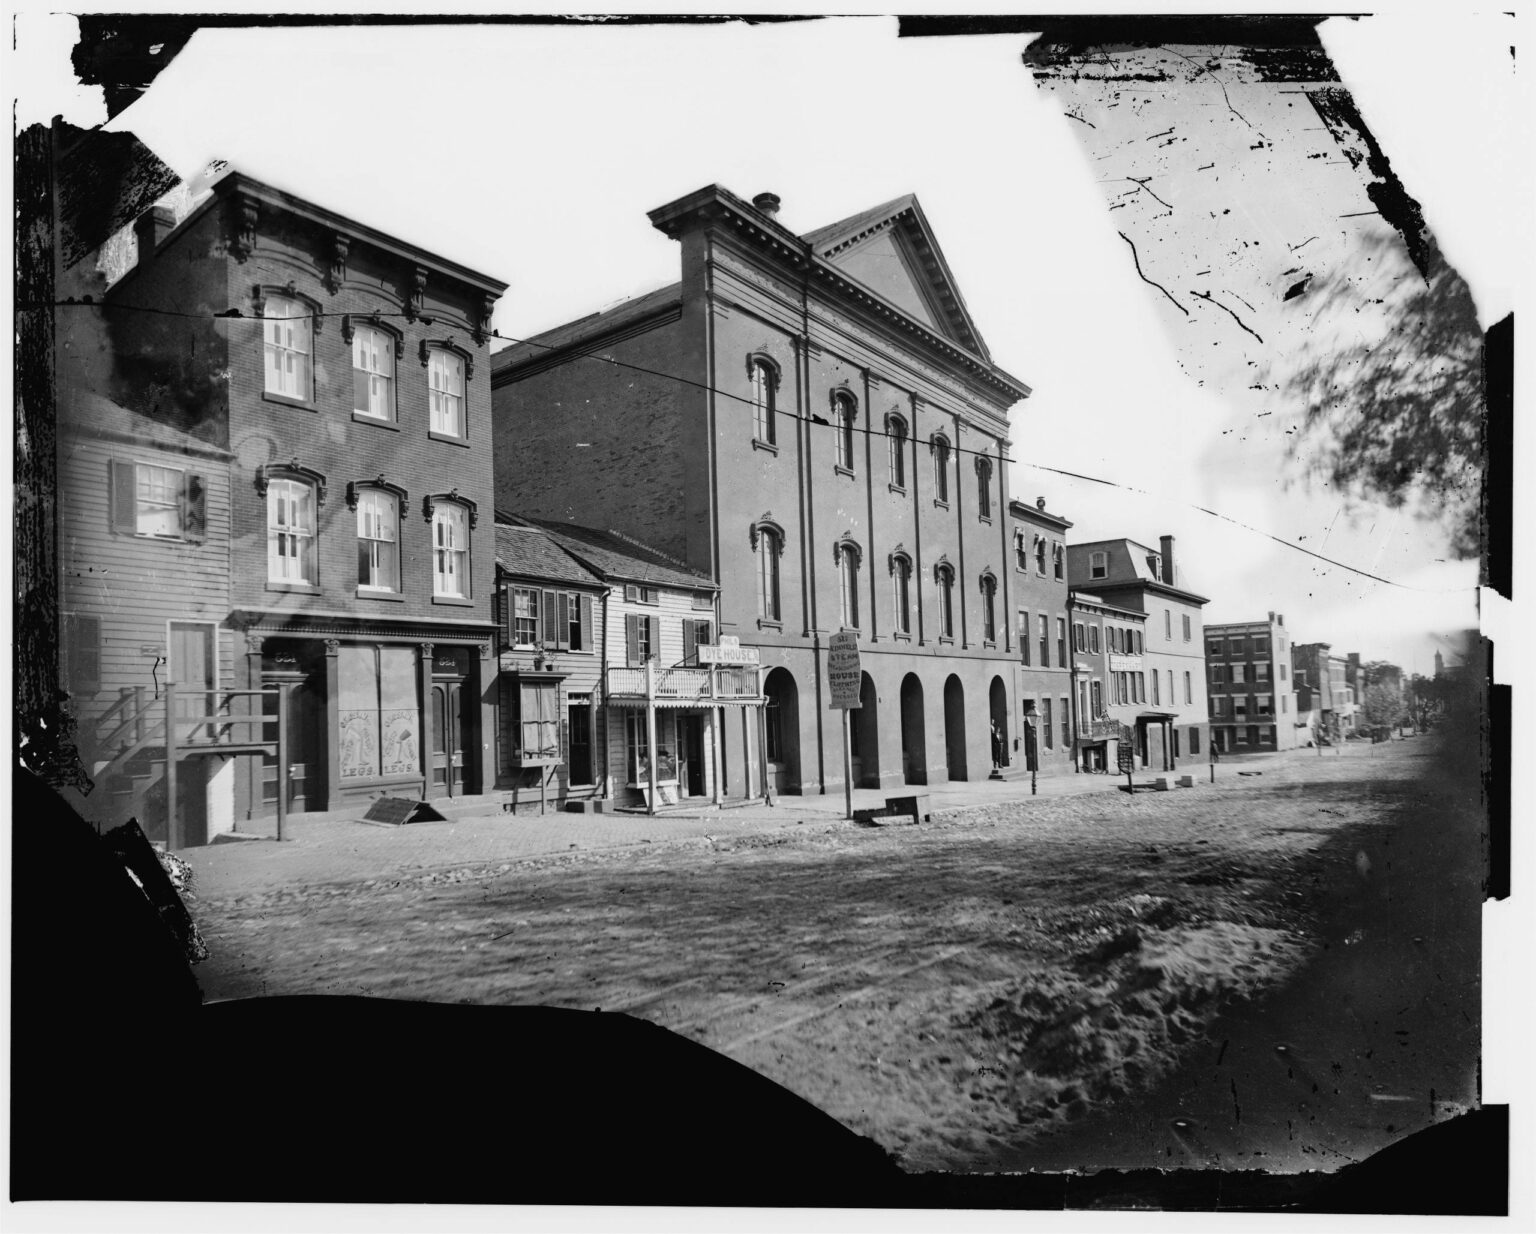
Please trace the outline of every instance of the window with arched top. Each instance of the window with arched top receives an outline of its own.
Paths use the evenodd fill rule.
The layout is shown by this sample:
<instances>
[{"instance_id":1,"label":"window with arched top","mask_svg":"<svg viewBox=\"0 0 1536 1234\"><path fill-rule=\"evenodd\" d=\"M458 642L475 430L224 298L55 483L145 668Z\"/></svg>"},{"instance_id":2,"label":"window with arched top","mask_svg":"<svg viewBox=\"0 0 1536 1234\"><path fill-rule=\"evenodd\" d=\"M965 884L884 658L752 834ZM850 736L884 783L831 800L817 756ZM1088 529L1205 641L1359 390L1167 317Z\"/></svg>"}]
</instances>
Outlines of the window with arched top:
<instances>
[{"instance_id":1,"label":"window with arched top","mask_svg":"<svg viewBox=\"0 0 1536 1234\"><path fill-rule=\"evenodd\" d=\"M891 485L904 489L906 484L905 463L907 436L907 425L903 417L893 413L886 416L886 430L887 434Z\"/></svg>"},{"instance_id":2,"label":"window with arched top","mask_svg":"<svg viewBox=\"0 0 1536 1234\"><path fill-rule=\"evenodd\" d=\"M996 579L989 571L981 576L980 587L982 602L982 629L984 642L996 643Z\"/></svg>"},{"instance_id":3,"label":"window with arched top","mask_svg":"<svg viewBox=\"0 0 1536 1234\"><path fill-rule=\"evenodd\" d=\"M455 501L439 500L430 503L433 548L434 596L452 599L466 599L470 597L470 512L465 505Z\"/></svg>"},{"instance_id":4,"label":"window with arched top","mask_svg":"<svg viewBox=\"0 0 1536 1234\"><path fill-rule=\"evenodd\" d=\"M779 373L776 365L765 356L755 355L749 358L748 364L754 420L754 438L766 444L776 444L776 394L779 381Z\"/></svg>"},{"instance_id":5,"label":"window with arched top","mask_svg":"<svg viewBox=\"0 0 1536 1234\"><path fill-rule=\"evenodd\" d=\"M948 482L951 454L950 443L944 435L936 434L931 441L934 471L934 492L936 501L947 503L949 498Z\"/></svg>"},{"instance_id":6,"label":"window with arched top","mask_svg":"<svg viewBox=\"0 0 1536 1234\"><path fill-rule=\"evenodd\" d=\"M348 485L347 501L357 516L358 593L391 594L401 591L400 548L400 524L407 507L405 490L387 482L381 475L377 481L352 483Z\"/></svg>"},{"instance_id":7,"label":"window with arched top","mask_svg":"<svg viewBox=\"0 0 1536 1234\"><path fill-rule=\"evenodd\" d=\"M296 468L272 471L264 470L259 482L263 486L267 509L268 583L280 585L313 586L318 584L316 545L317 511L323 499L323 486L305 469Z\"/></svg>"},{"instance_id":8,"label":"window with arched top","mask_svg":"<svg viewBox=\"0 0 1536 1234\"><path fill-rule=\"evenodd\" d=\"M842 629L855 630L859 629L859 576L862 554L857 544L845 538L836 545L834 554L839 576L840 594L840 619Z\"/></svg>"},{"instance_id":9,"label":"window with arched top","mask_svg":"<svg viewBox=\"0 0 1536 1234\"><path fill-rule=\"evenodd\" d=\"M1065 580L1065 568L1064 547L1062 543L1058 541L1052 543L1053 569L1053 577L1057 580Z\"/></svg>"},{"instance_id":10,"label":"window with arched top","mask_svg":"<svg viewBox=\"0 0 1536 1234\"><path fill-rule=\"evenodd\" d=\"M954 635L954 569L948 562L941 562L935 568L935 576L938 592L938 632L940 637L953 639Z\"/></svg>"},{"instance_id":11,"label":"window with arched top","mask_svg":"<svg viewBox=\"0 0 1536 1234\"><path fill-rule=\"evenodd\" d=\"M763 620L781 622L780 559L782 551L782 539L780 533L772 528L761 528L758 534L756 550L759 558L759 587L760 615Z\"/></svg>"},{"instance_id":12,"label":"window with arched top","mask_svg":"<svg viewBox=\"0 0 1536 1234\"><path fill-rule=\"evenodd\" d=\"M850 471L854 468L854 426L857 415L857 403L852 394L845 390L837 390L832 395L833 420L837 437L836 464Z\"/></svg>"},{"instance_id":13,"label":"window with arched top","mask_svg":"<svg viewBox=\"0 0 1536 1234\"><path fill-rule=\"evenodd\" d=\"M911 582L912 568L911 559L903 553L894 553L889 561L893 580L893 594L895 610L894 631L902 635L910 635L912 626L911 617Z\"/></svg>"},{"instance_id":14,"label":"window with arched top","mask_svg":"<svg viewBox=\"0 0 1536 1234\"><path fill-rule=\"evenodd\" d=\"M260 311L263 322L264 357L264 393L307 402L312 399L312 309L296 298L273 295L263 299Z\"/></svg>"},{"instance_id":15,"label":"window with arched top","mask_svg":"<svg viewBox=\"0 0 1536 1234\"><path fill-rule=\"evenodd\" d=\"M358 325L352 328L351 337L353 375L353 411L357 415L388 422L396 419L395 380L395 364L399 339L378 326Z\"/></svg>"},{"instance_id":16,"label":"window with arched top","mask_svg":"<svg viewBox=\"0 0 1536 1234\"><path fill-rule=\"evenodd\" d=\"M445 346L430 346L425 347L425 361L428 372L429 398L429 432L443 436L464 439L467 435L465 408L466 365L463 356Z\"/></svg>"},{"instance_id":17,"label":"window with arched top","mask_svg":"<svg viewBox=\"0 0 1536 1234\"><path fill-rule=\"evenodd\" d=\"M992 467L990 459L981 455L976 461L976 470L978 481L978 516L985 519L991 519L992 507L991 482L992 478Z\"/></svg>"}]
</instances>

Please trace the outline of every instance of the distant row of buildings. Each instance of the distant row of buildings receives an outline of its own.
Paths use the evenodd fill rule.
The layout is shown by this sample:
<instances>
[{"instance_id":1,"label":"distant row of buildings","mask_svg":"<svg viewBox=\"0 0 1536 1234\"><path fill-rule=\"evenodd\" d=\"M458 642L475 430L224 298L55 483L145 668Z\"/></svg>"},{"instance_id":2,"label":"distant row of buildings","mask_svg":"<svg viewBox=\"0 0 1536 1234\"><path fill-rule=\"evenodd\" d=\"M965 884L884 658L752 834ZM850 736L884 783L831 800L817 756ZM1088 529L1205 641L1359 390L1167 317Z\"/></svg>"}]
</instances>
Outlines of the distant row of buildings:
<instances>
[{"instance_id":1,"label":"distant row of buildings","mask_svg":"<svg viewBox=\"0 0 1536 1234\"><path fill-rule=\"evenodd\" d=\"M802 237L782 226L772 194L746 201L714 185L651 212L652 223L681 246L678 282L492 354L490 320L505 283L236 172L175 213L159 205L138 216L128 269L101 271L93 253L58 262L57 387L61 644L83 762L96 785L82 805L99 822L159 815L173 844L265 824L275 812L361 808L378 796L494 798L512 807L630 808L843 789L840 717L828 710L827 638L842 629L859 634L863 705L852 713L852 778L867 787L1115 768L1128 747L1137 767L1161 769L1219 750L1288 748L1302 730L1347 728L1350 680L1323 646L1287 648L1283 621L1206 628L1168 535L1154 549L1130 539L1068 543L1069 519L1009 494L1008 410L1030 390L993 363L915 197L903 197Z\"/></svg>"}]
</instances>

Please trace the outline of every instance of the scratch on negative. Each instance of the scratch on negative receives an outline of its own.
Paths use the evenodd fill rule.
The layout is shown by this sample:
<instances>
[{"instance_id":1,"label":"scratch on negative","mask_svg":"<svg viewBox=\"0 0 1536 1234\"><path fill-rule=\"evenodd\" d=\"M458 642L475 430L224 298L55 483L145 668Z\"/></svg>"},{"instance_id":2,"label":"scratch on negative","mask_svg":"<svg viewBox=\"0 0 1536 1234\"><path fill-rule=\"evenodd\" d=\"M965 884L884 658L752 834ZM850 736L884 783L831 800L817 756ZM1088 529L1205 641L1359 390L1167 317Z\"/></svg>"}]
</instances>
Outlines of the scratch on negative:
<instances>
[{"instance_id":1,"label":"scratch on negative","mask_svg":"<svg viewBox=\"0 0 1536 1234\"><path fill-rule=\"evenodd\" d=\"M1229 314L1240 327L1262 343L1262 337L1246 325L1234 311L1214 299L1210 294L1198 292L1191 289L1190 294L1207 301Z\"/></svg>"},{"instance_id":2,"label":"scratch on negative","mask_svg":"<svg viewBox=\"0 0 1536 1234\"><path fill-rule=\"evenodd\" d=\"M1171 303L1187 316L1189 315L1189 310L1179 303L1164 286L1147 277L1141 267L1139 261L1139 256L1136 247L1129 237L1123 232L1117 232L1131 249L1136 269L1140 278L1145 282L1161 291Z\"/></svg>"},{"instance_id":3,"label":"scratch on negative","mask_svg":"<svg viewBox=\"0 0 1536 1234\"><path fill-rule=\"evenodd\" d=\"M1140 191L1145 191L1161 204L1165 206L1170 212L1173 212L1173 207L1147 186L1150 178L1140 179L1133 177L1126 177L1127 180L1137 185Z\"/></svg>"}]
</instances>

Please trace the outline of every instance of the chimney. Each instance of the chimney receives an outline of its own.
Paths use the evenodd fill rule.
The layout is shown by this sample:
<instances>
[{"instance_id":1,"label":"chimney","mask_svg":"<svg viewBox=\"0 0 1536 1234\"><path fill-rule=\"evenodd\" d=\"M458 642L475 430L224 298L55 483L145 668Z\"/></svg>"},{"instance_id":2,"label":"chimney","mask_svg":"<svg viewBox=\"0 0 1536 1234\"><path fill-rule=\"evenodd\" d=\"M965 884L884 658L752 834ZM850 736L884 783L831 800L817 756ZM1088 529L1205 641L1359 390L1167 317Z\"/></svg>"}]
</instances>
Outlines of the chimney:
<instances>
[{"instance_id":1,"label":"chimney","mask_svg":"<svg viewBox=\"0 0 1536 1234\"><path fill-rule=\"evenodd\" d=\"M1160 538L1160 552L1162 563L1162 581L1169 586L1177 586L1174 570L1174 557L1173 553L1174 537L1169 535L1165 535Z\"/></svg>"},{"instance_id":2,"label":"chimney","mask_svg":"<svg viewBox=\"0 0 1536 1234\"><path fill-rule=\"evenodd\" d=\"M1038 496L1036 502L1036 508L1041 511L1046 511L1046 498L1043 496Z\"/></svg>"},{"instance_id":3,"label":"chimney","mask_svg":"<svg viewBox=\"0 0 1536 1234\"><path fill-rule=\"evenodd\" d=\"M141 261L156 250L163 239L175 226L175 216L172 210L163 206L155 206L139 216L135 222L135 234L139 249L139 257Z\"/></svg>"},{"instance_id":4,"label":"chimney","mask_svg":"<svg viewBox=\"0 0 1536 1234\"><path fill-rule=\"evenodd\" d=\"M765 192L757 194L752 200L753 207L769 218L776 218L781 204L780 196L770 192Z\"/></svg>"}]
</instances>

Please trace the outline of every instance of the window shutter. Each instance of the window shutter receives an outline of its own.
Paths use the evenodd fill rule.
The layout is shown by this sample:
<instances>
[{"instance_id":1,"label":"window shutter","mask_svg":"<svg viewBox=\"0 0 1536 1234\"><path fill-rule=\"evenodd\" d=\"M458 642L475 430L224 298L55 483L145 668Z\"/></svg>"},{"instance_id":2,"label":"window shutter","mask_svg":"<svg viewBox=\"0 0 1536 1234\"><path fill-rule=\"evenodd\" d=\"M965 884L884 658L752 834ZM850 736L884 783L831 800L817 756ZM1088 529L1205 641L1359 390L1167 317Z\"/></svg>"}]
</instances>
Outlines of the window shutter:
<instances>
[{"instance_id":1,"label":"window shutter","mask_svg":"<svg viewBox=\"0 0 1536 1234\"><path fill-rule=\"evenodd\" d=\"M556 593L547 591L542 593L542 610L543 614L542 645L546 648L553 648L557 646L557 616Z\"/></svg>"},{"instance_id":2,"label":"window shutter","mask_svg":"<svg viewBox=\"0 0 1536 1234\"><path fill-rule=\"evenodd\" d=\"M183 535L189 541L201 543L206 539L206 486L205 477L200 474L188 473L185 480L185 489L183 495Z\"/></svg>"},{"instance_id":3,"label":"window shutter","mask_svg":"<svg viewBox=\"0 0 1536 1234\"><path fill-rule=\"evenodd\" d=\"M649 626L649 644L652 656L660 661L660 623L657 617L649 616L645 618Z\"/></svg>"},{"instance_id":4,"label":"window shutter","mask_svg":"<svg viewBox=\"0 0 1536 1234\"><path fill-rule=\"evenodd\" d=\"M640 665L641 661L639 657L639 633L638 628L639 616L635 614L627 614L625 618L626 626L626 656L627 664L632 667Z\"/></svg>"},{"instance_id":5,"label":"window shutter","mask_svg":"<svg viewBox=\"0 0 1536 1234\"><path fill-rule=\"evenodd\" d=\"M72 614L66 621L66 654L69 667L69 687L72 694L94 694L100 691L100 666L101 658L100 635L101 623L98 617Z\"/></svg>"},{"instance_id":6,"label":"window shutter","mask_svg":"<svg viewBox=\"0 0 1536 1234\"><path fill-rule=\"evenodd\" d=\"M569 633L571 621L570 606L571 597L569 593L559 592L556 596L556 623L555 627L556 641L556 646L561 649L568 649L570 644Z\"/></svg>"},{"instance_id":7,"label":"window shutter","mask_svg":"<svg viewBox=\"0 0 1536 1234\"><path fill-rule=\"evenodd\" d=\"M640 588L636 585L630 584L626 584L624 590L624 596L626 601L631 602L639 602L641 598L640 595Z\"/></svg>"},{"instance_id":8,"label":"window shutter","mask_svg":"<svg viewBox=\"0 0 1536 1234\"><path fill-rule=\"evenodd\" d=\"M136 530L136 485L135 468L132 463L113 460L111 464L111 531L133 535Z\"/></svg>"},{"instance_id":9,"label":"window shutter","mask_svg":"<svg viewBox=\"0 0 1536 1234\"><path fill-rule=\"evenodd\" d=\"M683 638L683 664L688 665L694 664L698 639L696 623L692 621L684 621L682 626Z\"/></svg>"},{"instance_id":10,"label":"window shutter","mask_svg":"<svg viewBox=\"0 0 1536 1234\"><path fill-rule=\"evenodd\" d=\"M595 642L593 628L593 597L586 595L581 595L578 600L581 647L583 651L595 651Z\"/></svg>"}]
</instances>

